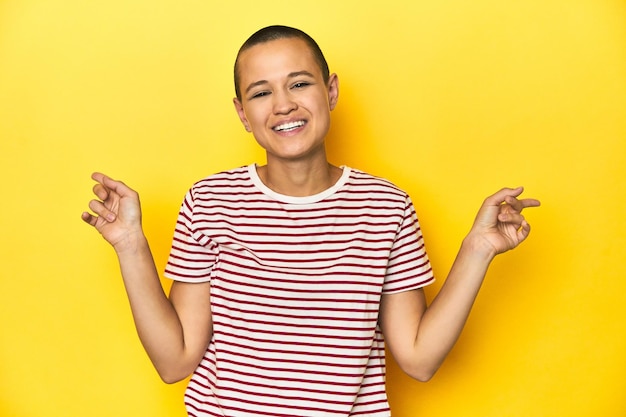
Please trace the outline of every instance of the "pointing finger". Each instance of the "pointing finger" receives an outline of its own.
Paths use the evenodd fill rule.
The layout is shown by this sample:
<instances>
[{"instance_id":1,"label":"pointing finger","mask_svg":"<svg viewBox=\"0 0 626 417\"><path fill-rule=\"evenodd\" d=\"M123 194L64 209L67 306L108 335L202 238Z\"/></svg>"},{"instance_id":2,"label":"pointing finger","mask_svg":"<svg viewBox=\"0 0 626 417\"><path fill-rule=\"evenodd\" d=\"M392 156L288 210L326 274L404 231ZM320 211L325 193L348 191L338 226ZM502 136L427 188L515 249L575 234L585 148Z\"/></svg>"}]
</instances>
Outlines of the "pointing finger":
<instances>
[{"instance_id":1,"label":"pointing finger","mask_svg":"<svg viewBox=\"0 0 626 417\"><path fill-rule=\"evenodd\" d=\"M505 203L512 207L512 208L518 212L521 212L524 208L531 207L536 207L540 205L540 201L535 199L527 198L529 199L518 199L512 196L505 196Z\"/></svg>"},{"instance_id":2,"label":"pointing finger","mask_svg":"<svg viewBox=\"0 0 626 417\"><path fill-rule=\"evenodd\" d=\"M523 187L518 187L516 188L504 188L500 190L486 199L485 202L488 205L498 206L505 202L507 198L511 198L515 199L515 197L519 196L523 191Z\"/></svg>"}]
</instances>

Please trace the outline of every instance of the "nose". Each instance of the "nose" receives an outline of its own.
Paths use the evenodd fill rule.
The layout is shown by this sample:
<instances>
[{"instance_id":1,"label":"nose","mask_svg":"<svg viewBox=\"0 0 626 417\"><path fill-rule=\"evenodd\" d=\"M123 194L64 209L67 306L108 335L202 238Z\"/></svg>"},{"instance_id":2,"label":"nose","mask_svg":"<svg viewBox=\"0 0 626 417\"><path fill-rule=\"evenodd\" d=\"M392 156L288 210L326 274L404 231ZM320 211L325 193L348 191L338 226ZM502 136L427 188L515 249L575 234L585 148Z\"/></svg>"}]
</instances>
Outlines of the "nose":
<instances>
[{"instance_id":1,"label":"nose","mask_svg":"<svg viewBox=\"0 0 626 417\"><path fill-rule=\"evenodd\" d=\"M275 114L287 114L291 112L297 108L297 104L292 96L289 91L278 91L273 94L273 110Z\"/></svg>"}]
</instances>

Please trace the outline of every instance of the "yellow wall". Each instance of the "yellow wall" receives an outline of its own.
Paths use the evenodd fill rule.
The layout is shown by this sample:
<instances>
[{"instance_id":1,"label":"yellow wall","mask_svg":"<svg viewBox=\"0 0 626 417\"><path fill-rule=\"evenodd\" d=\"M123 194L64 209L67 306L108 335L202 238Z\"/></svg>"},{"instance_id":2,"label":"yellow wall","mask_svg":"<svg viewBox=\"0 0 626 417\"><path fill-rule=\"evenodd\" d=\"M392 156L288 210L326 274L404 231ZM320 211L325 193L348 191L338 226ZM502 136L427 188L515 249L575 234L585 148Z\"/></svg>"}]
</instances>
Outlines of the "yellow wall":
<instances>
[{"instance_id":1,"label":"yellow wall","mask_svg":"<svg viewBox=\"0 0 626 417\"><path fill-rule=\"evenodd\" d=\"M626 219L626 3L622 0L459 0L374 2L325 0L309 2L243 0L236 2L128 0L0 0L0 222L2 266L0 300L0 416L183 416L182 395L185 383L168 386L159 381L137 339L112 249L78 218L91 197L91 171L101 170L126 181L142 193L146 228L160 269L164 266L177 210L184 192L193 181L216 171L263 159L252 138L241 128L232 106L231 66L237 47L254 30L271 23L291 24L310 32L324 48L333 70L340 75L342 92L330 139L330 159L388 177L413 195L439 281L427 293L435 295L482 198L502 186L526 185L528 194L541 199L544 207L527 212L533 227L532 238L516 251L495 261L463 336L438 375L427 385L410 380L390 364L389 389L394 417L529 417L626 416Z\"/></svg>"}]
</instances>

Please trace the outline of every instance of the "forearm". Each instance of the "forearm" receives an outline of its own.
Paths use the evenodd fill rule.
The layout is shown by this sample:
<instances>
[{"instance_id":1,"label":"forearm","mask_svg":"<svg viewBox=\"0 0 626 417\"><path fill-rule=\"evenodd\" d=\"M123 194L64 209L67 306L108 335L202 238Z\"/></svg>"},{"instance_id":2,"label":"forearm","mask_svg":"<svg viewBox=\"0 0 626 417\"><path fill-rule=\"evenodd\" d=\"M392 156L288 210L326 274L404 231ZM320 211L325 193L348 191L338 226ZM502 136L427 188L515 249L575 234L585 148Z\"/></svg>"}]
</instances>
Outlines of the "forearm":
<instances>
[{"instance_id":1,"label":"forearm","mask_svg":"<svg viewBox=\"0 0 626 417\"><path fill-rule=\"evenodd\" d=\"M197 363L190 363L185 351L184 334L182 325L175 309L163 290L149 245L143 233L137 232L134 237L125 243L123 249L116 248L122 274L136 328L140 339L148 355L161 377L168 382L184 378L191 372Z\"/></svg>"},{"instance_id":2,"label":"forearm","mask_svg":"<svg viewBox=\"0 0 626 417\"><path fill-rule=\"evenodd\" d=\"M210 305L210 283L184 285L173 282L169 298L164 293L149 246L141 227L141 211L138 194L122 182L114 180L101 173L95 173L91 176L97 183L94 187L94 193L98 199L90 201L89 206L93 213L83 212L81 216L82 220L97 229L107 242L113 246L118 257L124 282L138 334L145 349L162 379L167 382L175 382L188 376L199 363L210 341L212 330L212 319Z\"/></svg>"},{"instance_id":3,"label":"forearm","mask_svg":"<svg viewBox=\"0 0 626 417\"><path fill-rule=\"evenodd\" d=\"M436 297L425 311L420 321L414 345L415 351L415 358L419 358L420 371L427 375L426 380L437 370L458 339L466 322L479 291L490 263L495 254L479 240L469 235L463 242L458 254L446 280Z\"/></svg>"},{"instance_id":4,"label":"forearm","mask_svg":"<svg viewBox=\"0 0 626 417\"><path fill-rule=\"evenodd\" d=\"M463 243L444 285L428 308L422 291L418 290L395 294L384 295L381 301L381 310L380 321L389 348L403 370L415 378L424 381L429 379L439 367L458 339L469 315L490 264L496 255L515 248L528 237L530 226L521 214L523 208L540 206L540 201L533 199L518 199L524 188L520 187L513 189L505 188L486 198L477 215L471 230Z\"/></svg>"}]
</instances>

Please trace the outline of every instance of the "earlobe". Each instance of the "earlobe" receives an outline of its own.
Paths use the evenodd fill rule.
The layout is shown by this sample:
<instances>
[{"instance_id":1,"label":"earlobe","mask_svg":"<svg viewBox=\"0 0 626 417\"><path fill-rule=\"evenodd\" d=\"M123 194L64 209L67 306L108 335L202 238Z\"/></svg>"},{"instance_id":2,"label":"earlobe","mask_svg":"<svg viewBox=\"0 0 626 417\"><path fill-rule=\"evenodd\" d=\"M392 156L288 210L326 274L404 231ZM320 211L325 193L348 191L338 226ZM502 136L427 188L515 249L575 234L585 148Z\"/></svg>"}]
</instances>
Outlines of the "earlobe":
<instances>
[{"instance_id":1,"label":"earlobe","mask_svg":"<svg viewBox=\"0 0 626 417\"><path fill-rule=\"evenodd\" d=\"M333 110L336 106L338 100L339 90L339 85L338 76L334 73L329 76L328 86L329 104L330 110Z\"/></svg>"},{"instance_id":2,"label":"earlobe","mask_svg":"<svg viewBox=\"0 0 626 417\"><path fill-rule=\"evenodd\" d=\"M238 98L234 97L236 98L233 98L233 103L237 112L238 115L244 127L247 132L251 132L251 129L247 120L243 106Z\"/></svg>"}]
</instances>

